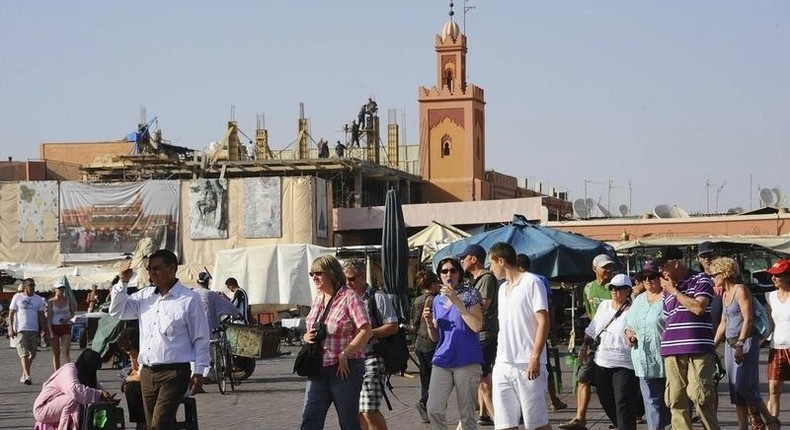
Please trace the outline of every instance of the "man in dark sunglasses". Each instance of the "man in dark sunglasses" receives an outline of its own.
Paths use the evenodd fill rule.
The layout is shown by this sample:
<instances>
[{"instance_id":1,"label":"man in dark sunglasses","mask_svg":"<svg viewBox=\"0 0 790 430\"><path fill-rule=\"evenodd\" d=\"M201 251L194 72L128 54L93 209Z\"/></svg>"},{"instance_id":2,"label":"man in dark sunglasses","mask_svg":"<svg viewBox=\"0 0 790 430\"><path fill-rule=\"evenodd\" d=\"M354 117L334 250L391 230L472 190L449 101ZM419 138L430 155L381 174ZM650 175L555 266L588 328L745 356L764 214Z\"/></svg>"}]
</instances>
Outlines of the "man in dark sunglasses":
<instances>
[{"instance_id":1,"label":"man in dark sunglasses","mask_svg":"<svg viewBox=\"0 0 790 430\"><path fill-rule=\"evenodd\" d=\"M697 259L703 272L704 272L711 276L710 268L711 262L719 256L719 252L711 241L703 241L698 246ZM718 287L714 285L713 290L714 294L710 304L711 316L713 327L713 333L716 333L722 318L723 308L722 300L724 289L723 287Z\"/></svg>"},{"instance_id":2,"label":"man in dark sunglasses","mask_svg":"<svg viewBox=\"0 0 790 430\"><path fill-rule=\"evenodd\" d=\"M472 284L479 292L482 298L483 318L483 326L478 335L483 353L483 359L482 372L478 389L480 414L477 424L486 426L493 425L493 408L491 378L491 373L495 359L497 346L498 322L497 305L498 291L498 282L495 276L489 271L485 269L486 257L486 251L481 245L473 244L468 246L458 258L464 271L472 276Z\"/></svg>"}]
</instances>

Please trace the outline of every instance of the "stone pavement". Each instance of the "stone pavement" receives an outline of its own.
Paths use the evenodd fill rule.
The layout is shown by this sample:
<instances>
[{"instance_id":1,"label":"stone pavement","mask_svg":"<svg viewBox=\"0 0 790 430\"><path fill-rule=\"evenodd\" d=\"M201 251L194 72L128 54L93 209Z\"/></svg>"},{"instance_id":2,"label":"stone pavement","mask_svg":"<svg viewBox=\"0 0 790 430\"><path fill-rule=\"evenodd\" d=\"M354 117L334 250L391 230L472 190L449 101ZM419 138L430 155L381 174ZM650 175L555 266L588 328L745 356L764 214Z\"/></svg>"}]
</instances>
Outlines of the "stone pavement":
<instances>
[{"instance_id":1,"label":"stone pavement","mask_svg":"<svg viewBox=\"0 0 790 430\"><path fill-rule=\"evenodd\" d=\"M298 429L303 399L304 379L291 373L296 347L284 346L283 351L292 353L276 358L258 360L254 374L228 395L221 395L215 385L207 385L205 394L197 395L200 428L204 430L256 428L265 429ZM0 350L0 361L3 365L0 370L0 429L29 429L33 427L32 406L41 384L51 372L51 352L48 348L40 351L33 364L33 386L19 384L19 365L15 350L8 348L7 340L3 339L3 346ZM383 410L390 429L429 429L429 424L422 424L413 405L419 394L419 378L393 377L392 381L397 399L390 396L394 411ZM569 406L567 410L549 414L553 428L573 417L575 400L570 385L570 374L562 359L564 388L560 396ZM737 428L734 409L729 402L726 385L721 385L720 390L720 400L719 419L723 429ZM588 416L588 427L592 430L607 429L609 424L594 393ZM111 392L119 392L118 369L107 368L100 371L99 378ZM338 429L335 411L331 407L326 422L326 429ZM457 420L457 411L454 395L448 402L448 417L452 421ZM765 375L765 362L768 350L763 350L760 376ZM72 360L80 353L79 349L75 343ZM767 383L761 383L763 393L767 393ZM412 362L410 371L417 367Z\"/></svg>"}]
</instances>

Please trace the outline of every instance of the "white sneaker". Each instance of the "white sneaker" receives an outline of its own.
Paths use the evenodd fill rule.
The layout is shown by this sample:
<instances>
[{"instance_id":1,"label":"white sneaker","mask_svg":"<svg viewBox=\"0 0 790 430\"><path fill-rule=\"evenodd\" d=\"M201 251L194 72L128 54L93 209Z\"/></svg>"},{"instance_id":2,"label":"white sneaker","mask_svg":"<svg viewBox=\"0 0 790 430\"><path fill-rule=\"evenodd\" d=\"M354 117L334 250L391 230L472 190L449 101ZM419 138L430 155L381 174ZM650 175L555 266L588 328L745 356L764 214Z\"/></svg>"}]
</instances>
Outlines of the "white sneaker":
<instances>
[{"instance_id":1,"label":"white sneaker","mask_svg":"<svg viewBox=\"0 0 790 430\"><path fill-rule=\"evenodd\" d=\"M22 375L21 377L20 375L20 379L19 382L21 383L25 383L25 382L27 378L26 376Z\"/></svg>"},{"instance_id":2,"label":"white sneaker","mask_svg":"<svg viewBox=\"0 0 790 430\"><path fill-rule=\"evenodd\" d=\"M23 383L26 385L32 385L32 381L30 376L26 376L24 379Z\"/></svg>"}]
</instances>

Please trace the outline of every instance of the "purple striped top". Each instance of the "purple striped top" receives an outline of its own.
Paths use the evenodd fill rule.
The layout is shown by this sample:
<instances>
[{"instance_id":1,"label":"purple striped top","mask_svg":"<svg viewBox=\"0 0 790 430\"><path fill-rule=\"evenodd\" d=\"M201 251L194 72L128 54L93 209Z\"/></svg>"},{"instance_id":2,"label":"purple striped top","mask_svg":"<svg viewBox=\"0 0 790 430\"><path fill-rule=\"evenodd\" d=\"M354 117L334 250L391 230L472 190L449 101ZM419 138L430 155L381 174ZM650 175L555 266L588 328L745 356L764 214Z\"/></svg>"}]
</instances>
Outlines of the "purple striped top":
<instances>
[{"instance_id":1,"label":"purple striped top","mask_svg":"<svg viewBox=\"0 0 790 430\"><path fill-rule=\"evenodd\" d=\"M710 309L710 305L713 295L713 282L707 274L689 270L688 274L678 285L678 289L685 295L693 298L708 297L708 305L704 313L698 316L679 303L675 297L665 294L663 304L663 311L666 321L666 328L661 338L660 354L664 357L668 356L705 353L714 350L714 336Z\"/></svg>"}]
</instances>

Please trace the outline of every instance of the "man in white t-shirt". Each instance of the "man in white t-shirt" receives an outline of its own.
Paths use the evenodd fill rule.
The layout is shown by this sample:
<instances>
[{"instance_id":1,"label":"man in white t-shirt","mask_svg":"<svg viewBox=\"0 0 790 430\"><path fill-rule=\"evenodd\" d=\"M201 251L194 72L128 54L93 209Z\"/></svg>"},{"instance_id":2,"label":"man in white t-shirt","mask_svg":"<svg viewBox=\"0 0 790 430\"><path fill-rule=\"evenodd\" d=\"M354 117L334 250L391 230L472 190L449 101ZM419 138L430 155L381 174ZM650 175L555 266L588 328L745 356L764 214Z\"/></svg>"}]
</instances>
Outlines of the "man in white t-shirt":
<instances>
[{"instance_id":1,"label":"man in white t-shirt","mask_svg":"<svg viewBox=\"0 0 790 430\"><path fill-rule=\"evenodd\" d=\"M32 384L30 374L31 364L37 352L39 341L39 334L45 336L45 326L44 312L47 307L46 301L40 296L35 293L35 282L32 278L28 278L23 281L23 292L15 295L11 300L9 315L9 337L13 339L18 337L16 345L21 364L22 372L20 382L28 385Z\"/></svg>"},{"instance_id":2,"label":"man in white t-shirt","mask_svg":"<svg viewBox=\"0 0 790 430\"><path fill-rule=\"evenodd\" d=\"M501 242L493 245L488 253L491 272L499 279L505 279L498 292L498 313L499 327L496 358L492 374L493 396L495 414L494 423L496 429L519 429L519 418L523 416L524 426L528 429L550 429L547 406L544 397L547 380L545 346L547 342L549 327L548 302L546 292L538 277L530 273L523 273L518 270L515 250L507 243Z\"/></svg>"}]
</instances>

